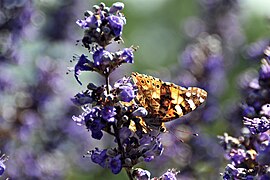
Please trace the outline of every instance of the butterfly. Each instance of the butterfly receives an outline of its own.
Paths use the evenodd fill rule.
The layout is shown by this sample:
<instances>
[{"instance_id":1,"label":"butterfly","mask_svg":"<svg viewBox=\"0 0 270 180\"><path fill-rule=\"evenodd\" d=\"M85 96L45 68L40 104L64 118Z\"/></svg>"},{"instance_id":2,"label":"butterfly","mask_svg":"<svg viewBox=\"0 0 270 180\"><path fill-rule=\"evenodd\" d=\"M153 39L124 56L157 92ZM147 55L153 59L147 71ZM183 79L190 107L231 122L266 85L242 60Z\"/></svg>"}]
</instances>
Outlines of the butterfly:
<instances>
[{"instance_id":1,"label":"butterfly","mask_svg":"<svg viewBox=\"0 0 270 180\"><path fill-rule=\"evenodd\" d=\"M160 131L165 132L166 130L164 123L170 121L174 120L183 116L194 110L203 103L204 103L207 97L207 92L201 88L195 87L190 87L186 88L181 86L176 85L173 83L168 82L164 82L160 79L148 75L140 74L134 71L131 76L131 77L138 90L135 100L138 105L144 107L148 112L147 116L141 119L140 123L148 132L152 129L160 129Z\"/></svg>"}]
</instances>

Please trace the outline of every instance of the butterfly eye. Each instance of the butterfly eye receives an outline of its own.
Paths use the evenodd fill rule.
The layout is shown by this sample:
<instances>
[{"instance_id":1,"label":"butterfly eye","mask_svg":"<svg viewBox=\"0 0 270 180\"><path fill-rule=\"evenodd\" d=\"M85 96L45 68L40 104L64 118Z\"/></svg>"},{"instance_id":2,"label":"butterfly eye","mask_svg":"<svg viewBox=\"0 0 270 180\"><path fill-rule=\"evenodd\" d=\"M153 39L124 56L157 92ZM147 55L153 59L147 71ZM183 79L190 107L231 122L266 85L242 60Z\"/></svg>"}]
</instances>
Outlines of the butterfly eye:
<instances>
[{"instance_id":1,"label":"butterfly eye","mask_svg":"<svg viewBox=\"0 0 270 180\"><path fill-rule=\"evenodd\" d=\"M141 83L144 83L143 79L142 81L141 79Z\"/></svg>"},{"instance_id":2,"label":"butterfly eye","mask_svg":"<svg viewBox=\"0 0 270 180\"><path fill-rule=\"evenodd\" d=\"M157 85L155 86L158 88L161 86Z\"/></svg>"}]
</instances>

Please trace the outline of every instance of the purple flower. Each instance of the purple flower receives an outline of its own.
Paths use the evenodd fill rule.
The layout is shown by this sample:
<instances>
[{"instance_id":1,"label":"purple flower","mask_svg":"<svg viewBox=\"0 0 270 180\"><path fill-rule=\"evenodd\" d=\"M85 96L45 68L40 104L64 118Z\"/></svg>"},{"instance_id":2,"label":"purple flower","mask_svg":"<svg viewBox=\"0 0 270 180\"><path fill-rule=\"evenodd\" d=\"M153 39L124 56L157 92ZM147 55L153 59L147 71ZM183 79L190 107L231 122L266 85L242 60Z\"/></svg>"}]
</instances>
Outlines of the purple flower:
<instances>
[{"instance_id":1,"label":"purple flower","mask_svg":"<svg viewBox=\"0 0 270 180\"><path fill-rule=\"evenodd\" d=\"M85 54L82 54L79 59L76 65L75 64L75 68L74 75L79 84L82 85L82 84L79 79L78 77L81 71L91 71L92 69L90 65L88 64L91 64L90 60L87 59L87 56L83 55Z\"/></svg>"},{"instance_id":2,"label":"purple flower","mask_svg":"<svg viewBox=\"0 0 270 180\"><path fill-rule=\"evenodd\" d=\"M0 176L3 175L4 172L6 168L6 164L5 166L4 162L7 161L8 157L7 156L6 157L4 153L0 158Z\"/></svg>"},{"instance_id":3,"label":"purple flower","mask_svg":"<svg viewBox=\"0 0 270 180\"><path fill-rule=\"evenodd\" d=\"M92 151L91 158L91 159L93 162L98 164L104 168L106 167L106 160L108 157L109 156L105 153L107 153L107 149L105 149L101 151L100 150L96 148L96 149Z\"/></svg>"},{"instance_id":4,"label":"purple flower","mask_svg":"<svg viewBox=\"0 0 270 180\"><path fill-rule=\"evenodd\" d=\"M100 21L102 20L96 19L98 18L94 15L92 14L88 14L90 15L84 19L86 20L77 20L76 23L83 29L96 28L100 26L102 22Z\"/></svg>"},{"instance_id":5,"label":"purple flower","mask_svg":"<svg viewBox=\"0 0 270 180\"><path fill-rule=\"evenodd\" d=\"M244 122L243 120L244 125L248 127L252 134L256 134L264 132L270 129L270 123L269 119L264 116L260 118L256 118L250 119L246 117L244 117Z\"/></svg>"},{"instance_id":6,"label":"purple flower","mask_svg":"<svg viewBox=\"0 0 270 180\"><path fill-rule=\"evenodd\" d=\"M129 140L128 139L131 135L131 130L129 128L125 127L124 127L120 129L119 132L119 137L122 144L126 142L125 141Z\"/></svg>"},{"instance_id":7,"label":"purple flower","mask_svg":"<svg viewBox=\"0 0 270 180\"><path fill-rule=\"evenodd\" d=\"M114 116L117 114L116 111L116 109L112 106L106 106L101 110L101 114L102 118L108 122L114 122L115 120Z\"/></svg>"},{"instance_id":8,"label":"purple flower","mask_svg":"<svg viewBox=\"0 0 270 180\"><path fill-rule=\"evenodd\" d=\"M88 27L92 28L96 28L100 26L101 22L101 20L98 20L96 16L93 15L88 17L85 19L85 21Z\"/></svg>"},{"instance_id":9,"label":"purple flower","mask_svg":"<svg viewBox=\"0 0 270 180\"><path fill-rule=\"evenodd\" d=\"M101 118L100 113L101 111L99 107L97 106L93 107L92 109L88 110L88 111L84 118L86 126L88 123L90 123L95 119L99 119Z\"/></svg>"},{"instance_id":10,"label":"purple flower","mask_svg":"<svg viewBox=\"0 0 270 180\"><path fill-rule=\"evenodd\" d=\"M270 144L266 145L261 145L261 146L258 152L258 157L257 155L256 159L260 165L269 165L270 163Z\"/></svg>"},{"instance_id":11,"label":"purple flower","mask_svg":"<svg viewBox=\"0 0 270 180\"><path fill-rule=\"evenodd\" d=\"M269 65L268 61L263 61L263 65L262 63L261 68L259 72L259 77L261 80L265 80L270 78L270 63Z\"/></svg>"},{"instance_id":12,"label":"purple flower","mask_svg":"<svg viewBox=\"0 0 270 180\"><path fill-rule=\"evenodd\" d=\"M118 12L116 11L120 11L124 8L124 4L121 2L115 2L117 3L113 3L113 4L110 8L109 12L112 13L112 14Z\"/></svg>"},{"instance_id":13,"label":"purple flower","mask_svg":"<svg viewBox=\"0 0 270 180\"><path fill-rule=\"evenodd\" d=\"M96 139L100 140L102 138L103 134L102 130L105 126L105 124L101 122L100 111L101 110L97 107L93 107L84 117L84 121L87 128L87 129L91 130L92 136L95 140Z\"/></svg>"},{"instance_id":14,"label":"purple flower","mask_svg":"<svg viewBox=\"0 0 270 180\"><path fill-rule=\"evenodd\" d=\"M143 153L142 154L144 158L145 161L148 162L154 159L155 156L160 156L162 153L164 149L161 143L158 138L147 135L144 135L140 140L140 144L139 151Z\"/></svg>"},{"instance_id":15,"label":"purple flower","mask_svg":"<svg viewBox=\"0 0 270 180\"><path fill-rule=\"evenodd\" d=\"M87 25L88 24L84 21L86 20L77 20L76 22L81 28L85 29Z\"/></svg>"},{"instance_id":16,"label":"purple flower","mask_svg":"<svg viewBox=\"0 0 270 180\"><path fill-rule=\"evenodd\" d=\"M94 119L90 124L88 127L91 131L92 133L92 137L95 139L100 140L102 138L103 134L102 130L105 126L101 121L100 119Z\"/></svg>"},{"instance_id":17,"label":"purple flower","mask_svg":"<svg viewBox=\"0 0 270 180\"><path fill-rule=\"evenodd\" d=\"M255 116L256 115L256 111L255 111L254 107L246 105L244 105L242 106L243 112L242 113L244 117L248 117L251 118Z\"/></svg>"},{"instance_id":18,"label":"purple flower","mask_svg":"<svg viewBox=\"0 0 270 180\"><path fill-rule=\"evenodd\" d=\"M118 88L121 90L119 94L119 96L121 100L121 101L128 102L129 102L137 96L135 95L133 87L127 86L122 86Z\"/></svg>"},{"instance_id":19,"label":"purple flower","mask_svg":"<svg viewBox=\"0 0 270 180\"><path fill-rule=\"evenodd\" d=\"M84 93L80 93L76 94L74 98L71 98L71 101L76 105L80 106L91 103L93 102L93 98L88 94L86 92Z\"/></svg>"},{"instance_id":20,"label":"purple flower","mask_svg":"<svg viewBox=\"0 0 270 180\"><path fill-rule=\"evenodd\" d=\"M261 110L260 113L260 114L265 116L270 117L270 104L267 104L263 105Z\"/></svg>"},{"instance_id":21,"label":"purple flower","mask_svg":"<svg viewBox=\"0 0 270 180\"><path fill-rule=\"evenodd\" d=\"M112 173L117 174L121 171L122 167L121 159L120 158L121 156L119 155L115 157L110 159L110 161L109 166L112 172Z\"/></svg>"},{"instance_id":22,"label":"purple flower","mask_svg":"<svg viewBox=\"0 0 270 180\"><path fill-rule=\"evenodd\" d=\"M110 7L106 7L105 3L101 3L98 7L98 5L93 5L94 12L88 11L85 12L85 19L83 20L77 20L77 24L83 29L84 29L84 36L82 40L83 43L86 48L91 51L90 44L95 43L102 47L106 47L108 45L112 42L112 40L116 41L120 41L121 39L120 37L122 33L123 29L123 25L126 24L126 20L122 13L118 12L124 8L124 4L120 2L117 3L115 3Z\"/></svg>"},{"instance_id":23,"label":"purple flower","mask_svg":"<svg viewBox=\"0 0 270 180\"><path fill-rule=\"evenodd\" d=\"M96 149L92 151L91 156L91 160L95 163L99 164L101 167L106 168L110 168L111 170L114 174L118 174L121 170L122 168L121 155L118 155L114 157L111 157L106 154L108 154L108 150L106 149L102 150L102 151L97 148Z\"/></svg>"},{"instance_id":24,"label":"purple flower","mask_svg":"<svg viewBox=\"0 0 270 180\"><path fill-rule=\"evenodd\" d=\"M137 90L135 86L132 82L130 78L123 77L123 78L118 80L118 81L115 82L114 87L114 88L119 90L120 92L119 91L119 96L120 100L125 102L129 102L136 97L136 92Z\"/></svg>"},{"instance_id":25,"label":"purple flower","mask_svg":"<svg viewBox=\"0 0 270 180\"><path fill-rule=\"evenodd\" d=\"M123 25L125 24L125 20L124 17L114 16L116 15L112 15L108 17L108 21L111 28L115 36L117 37L122 35Z\"/></svg>"},{"instance_id":26,"label":"purple flower","mask_svg":"<svg viewBox=\"0 0 270 180\"><path fill-rule=\"evenodd\" d=\"M176 175L180 172L178 172L173 169L171 171L170 169L162 175L159 179L162 180L177 180L177 179Z\"/></svg>"},{"instance_id":27,"label":"purple flower","mask_svg":"<svg viewBox=\"0 0 270 180\"><path fill-rule=\"evenodd\" d=\"M149 171L139 168L136 168L133 172L132 174L135 179L138 180L150 180L151 174Z\"/></svg>"},{"instance_id":28,"label":"purple flower","mask_svg":"<svg viewBox=\"0 0 270 180\"><path fill-rule=\"evenodd\" d=\"M5 164L1 161L0 162L0 176L3 174L6 168Z\"/></svg>"},{"instance_id":29,"label":"purple flower","mask_svg":"<svg viewBox=\"0 0 270 180\"><path fill-rule=\"evenodd\" d=\"M99 49L95 51L93 55L94 65L97 67L104 65L108 65L113 59L113 57L111 53L103 49Z\"/></svg>"},{"instance_id":30,"label":"purple flower","mask_svg":"<svg viewBox=\"0 0 270 180\"><path fill-rule=\"evenodd\" d=\"M157 141L159 142L155 142L151 148L152 149L149 149L144 153L145 161L148 162L152 161L155 157L156 156L160 156L163 152L164 149L162 144L160 143L162 142Z\"/></svg>"},{"instance_id":31,"label":"purple flower","mask_svg":"<svg viewBox=\"0 0 270 180\"><path fill-rule=\"evenodd\" d=\"M136 88L135 87L135 86L133 82L132 82L130 78L124 77L120 79L115 82L114 87L114 88L118 88L124 85L124 86L128 86Z\"/></svg>"},{"instance_id":32,"label":"purple flower","mask_svg":"<svg viewBox=\"0 0 270 180\"><path fill-rule=\"evenodd\" d=\"M246 175L247 177L247 172L245 168L237 168L233 165L232 164L228 164L225 169L225 172L223 174L223 179L226 180L231 180L241 178L241 179L245 179Z\"/></svg>"},{"instance_id":33,"label":"purple flower","mask_svg":"<svg viewBox=\"0 0 270 180\"><path fill-rule=\"evenodd\" d=\"M125 48L123 51L121 56L126 63L134 63L134 59L133 50L132 48Z\"/></svg>"},{"instance_id":34,"label":"purple flower","mask_svg":"<svg viewBox=\"0 0 270 180\"><path fill-rule=\"evenodd\" d=\"M232 161L235 165L241 164L245 159L246 158L246 154L245 150L241 149L233 150L235 149L231 150L231 151L229 155Z\"/></svg>"}]
</instances>

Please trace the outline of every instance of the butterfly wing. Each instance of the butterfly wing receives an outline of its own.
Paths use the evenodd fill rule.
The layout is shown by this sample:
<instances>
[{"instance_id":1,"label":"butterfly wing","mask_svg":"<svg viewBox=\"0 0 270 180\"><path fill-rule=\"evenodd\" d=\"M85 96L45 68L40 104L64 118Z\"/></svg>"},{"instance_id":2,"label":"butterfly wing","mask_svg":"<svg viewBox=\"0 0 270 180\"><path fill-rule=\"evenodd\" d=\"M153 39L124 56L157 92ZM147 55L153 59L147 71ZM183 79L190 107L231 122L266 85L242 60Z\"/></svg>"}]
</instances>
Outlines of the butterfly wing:
<instances>
[{"instance_id":1,"label":"butterfly wing","mask_svg":"<svg viewBox=\"0 0 270 180\"><path fill-rule=\"evenodd\" d=\"M142 74L136 73L132 73L133 80L136 84L138 88L137 96L136 99L140 105L144 107L149 113L152 116L157 116L160 108L160 88L162 84L162 82L160 79L149 76Z\"/></svg>"},{"instance_id":2,"label":"butterfly wing","mask_svg":"<svg viewBox=\"0 0 270 180\"><path fill-rule=\"evenodd\" d=\"M178 86L172 83L167 83L167 82L162 84L161 91L161 96L160 109L162 121L165 122L173 120L178 118L194 110L204 102L207 96L207 92L204 90L200 88L194 87L185 88L180 86Z\"/></svg>"},{"instance_id":3,"label":"butterfly wing","mask_svg":"<svg viewBox=\"0 0 270 180\"><path fill-rule=\"evenodd\" d=\"M160 126L164 122L170 121L178 118L192 111L202 104L206 100L207 94L205 90L195 87L185 88L168 82L164 82L157 78L150 76L142 74L136 73L132 73L132 78L135 84L137 85L138 89L136 100L139 105L144 107L148 111L148 115L143 119L147 120L149 125Z\"/></svg>"}]
</instances>

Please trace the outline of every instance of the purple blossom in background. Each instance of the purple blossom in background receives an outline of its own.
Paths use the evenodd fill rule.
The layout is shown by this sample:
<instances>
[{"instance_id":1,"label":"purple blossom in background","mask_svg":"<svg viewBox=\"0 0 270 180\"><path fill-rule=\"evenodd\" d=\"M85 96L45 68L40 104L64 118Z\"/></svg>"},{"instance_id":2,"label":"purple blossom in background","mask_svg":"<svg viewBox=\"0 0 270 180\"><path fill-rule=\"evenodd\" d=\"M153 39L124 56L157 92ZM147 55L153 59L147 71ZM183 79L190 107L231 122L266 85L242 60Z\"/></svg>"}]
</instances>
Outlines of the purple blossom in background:
<instances>
[{"instance_id":1,"label":"purple blossom in background","mask_svg":"<svg viewBox=\"0 0 270 180\"><path fill-rule=\"evenodd\" d=\"M74 0L60 0L51 7L46 11L46 20L42 27L41 32L42 30L42 38L47 39L51 42L49 43L59 42L67 40L74 40L74 36L73 38L74 33L76 33L72 27L75 27L73 26L75 19L76 11L79 7L80 9L80 4L78 1Z\"/></svg>"},{"instance_id":2,"label":"purple blossom in background","mask_svg":"<svg viewBox=\"0 0 270 180\"><path fill-rule=\"evenodd\" d=\"M223 100L224 96L228 95L229 91L233 89L227 78L230 77L231 71L238 64L239 60L236 55L239 53L245 37L242 33L241 26L238 16L239 14L239 4L237 0L233 1L219 0L199 0L200 10L198 17L191 17L184 23L185 39L188 43L179 54L178 59L179 65L171 68L170 70L173 81L182 86L194 86L204 88L208 93L207 101L204 106L197 109L193 112L181 118L177 121L173 121L167 129L177 135L181 134L186 145L179 145L179 139L169 134L165 142L168 143L162 156L155 166L158 170L161 161L164 166L169 166L172 160L178 167L182 167L179 176L180 179L199 179L203 178L210 179L217 179L220 172L217 167L222 166L222 150L213 134L220 132L224 125L220 122L224 119L223 115L227 113L227 108L223 109L226 105ZM181 130L186 131L192 131L187 134L197 133L200 135L195 138L190 137L185 133L181 133ZM200 167L207 167L204 170ZM200 171L202 170L205 174L205 176ZM167 142L168 141L173 141L173 143ZM176 156L178 160L175 162ZM208 129L205 131L201 129Z\"/></svg>"},{"instance_id":3,"label":"purple blossom in background","mask_svg":"<svg viewBox=\"0 0 270 180\"><path fill-rule=\"evenodd\" d=\"M270 50L269 45L265 51L264 50L265 56L264 58L263 58L261 67L259 71L259 84L262 86L269 86L270 84L270 62L269 64L270 58Z\"/></svg>"},{"instance_id":4,"label":"purple blossom in background","mask_svg":"<svg viewBox=\"0 0 270 180\"><path fill-rule=\"evenodd\" d=\"M263 58L263 56L264 52L268 45L269 45L270 41L269 39L264 39L260 40L251 44L246 47L246 52L247 58L251 59L252 60L259 60Z\"/></svg>"},{"instance_id":5,"label":"purple blossom in background","mask_svg":"<svg viewBox=\"0 0 270 180\"><path fill-rule=\"evenodd\" d=\"M257 77L251 82L247 85L248 91L244 94L246 106L247 107L252 110L252 118L244 117L243 125L247 128L243 128L241 137L236 138L229 136L225 133L224 136L220 136L222 146L223 146L226 151L227 158L232 162L227 165L223 174L223 179L263 179L268 177L269 173L268 167L270 162L269 158L269 131L270 127L269 118L269 107L270 99L267 92L269 92L269 88L268 84L269 78L267 75L267 67L269 64L269 47L267 47L264 54L259 72ZM251 113L244 113L245 115L249 115ZM251 83L257 82L258 83L255 85ZM245 107L242 111L246 111Z\"/></svg>"},{"instance_id":6,"label":"purple blossom in background","mask_svg":"<svg viewBox=\"0 0 270 180\"><path fill-rule=\"evenodd\" d=\"M84 142L86 131L78 130L73 122L68 121L73 113L78 111L68 99L64 98L60 101L65 105L57 103L57 99L61 97L67 97L67 91L62 91L65 86L59 72L65 72L65 68L57 61L49 58L40 58L30 59L25 63L30 69L34 67L35 71L29 71L29 77L34 77L30 80L20 74L22 66L14 66L12 71L8 74L4 75L6 71L1 71L1 77L15 78L10 85L11 87L6 86L1 92L2 103L0 109L7 112L10 106L14 110L9 112L9 116L3 115L1 119L0 134L0 149L11 158L5 162L6 168L2 178L25 179L39 179L43 177L51 179L62 179L70 169L72 164L76 164L77 168L82 169L86 169L83 163L77 155L76 151L81 150L84 143L75 145L79 141ZM16 102L15 104L9 104L9 100ZM62 147L66 147L64 151Z\"/></svg>"},{"instance_id":7,"label":"purple blossom in background","mask_svg":"<svg viewBox=\"0 0 270 180\"><path fill-rule=\"evenodd\" d=\"M0 46L0 61L3 62L10 62L12 63L20 61L16 51L18 42L25 28L29 23L31 18L31 16L33 13L33 4L31 0L24 1L26 0L9 1L5 1L1 2L0 25L0 40L1 38Z\"/></svg>"}]
</instances>

